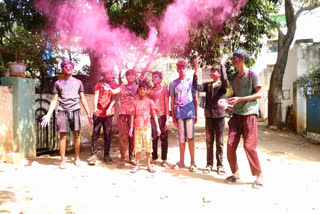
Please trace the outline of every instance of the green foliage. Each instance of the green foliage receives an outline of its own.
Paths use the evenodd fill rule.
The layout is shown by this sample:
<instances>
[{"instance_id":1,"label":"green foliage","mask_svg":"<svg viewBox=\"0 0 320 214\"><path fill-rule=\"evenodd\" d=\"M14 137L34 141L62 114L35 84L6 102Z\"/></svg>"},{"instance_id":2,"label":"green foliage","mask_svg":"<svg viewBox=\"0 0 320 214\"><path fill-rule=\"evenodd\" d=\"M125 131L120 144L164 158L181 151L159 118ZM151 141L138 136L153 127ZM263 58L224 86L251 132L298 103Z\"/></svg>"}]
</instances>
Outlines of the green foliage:
<instances>
[{"instance_id":1,"label":"green foliage","mask_svg":"<svg viewBox=\"0 0 320 214\"><path fill-rule=\"evenodd\" d=\"M110 24L114 26L124 26L136 33L139 37L146 38L149 31L148 23L153 20L157 20L162 15L166 8L168 4L172 3L174 0L138 0L117 0L112 3L108 3L111 1L105 0L106 9L107 9L110 20Z\"/></svg>"},{"instance_id":2,"label":"green foliage","mask_svg":"<svg viewBox=\"0 0 320 214\"><path fill-rule=\"evenodd\" d=\"M253 65L258 54L262 46L261 39L265 36L273 39L276 28L268 23L263 17L264 15L269 16L278 12L279 8L279 1L254 0L248 2L244 8L242 8L238 14L233 14L233 16L224 23L219 23L217 20L213 21L215 16L219 16L222 11L218 9L211 11L211 19L198 25L193 27L190 31L190 40L183 55L191 60L196 57L200 58L200 66L212 65L218 62L223 54L232 52L240 48L246 49L253 57L252 57L248 66Z\"/></svg>"},{"instance_id":3,"label":"green foliage","mask_svg":"<svg viewBox=\"0 0 320 214\"><path fill-rule=\"evenodd\" d=\"M31 32L27 31L24 27L20 26L18 26L11 32L13 33L9 35L11 36L5 36L3 39L3 44L8 48L14 51L16 62L21 62L25 61L28 52L32 51L31 47L34 42L36 35L31 34Z\"/></svg>"},{"instance_id":4,"label":"green foliage","mask_svg":"<svg viewBox=\"0 0 320 214\"><path fill-rule=\"evenodd\" d=\"M305 93L308 89L306 88L311 87L316 94L320 95L320 62L319 62L312 67L308 73L298 78L297 82L297 86L304 89Z\"/></svg>"},{"instance_id":5,"label":"green foliage","mask_svg":"<svg viewBox=\"0 0 320 214\"><path fill-rule=\"evenodd\" d=\"M50 69L49 64L54 65L57 61L55 58L45 59L44 55L48 47L49 42L52 50L57 49L55 45L56 42L54 37L48 37L44 31L44 28L46 21L42 15L34 8L35 0L5 0L0 2L0 53L5 65L10 61L19 61L28 64L28 71L34 76L41 79L47 75L46 71Z\"/></svg>"}]
</instances>

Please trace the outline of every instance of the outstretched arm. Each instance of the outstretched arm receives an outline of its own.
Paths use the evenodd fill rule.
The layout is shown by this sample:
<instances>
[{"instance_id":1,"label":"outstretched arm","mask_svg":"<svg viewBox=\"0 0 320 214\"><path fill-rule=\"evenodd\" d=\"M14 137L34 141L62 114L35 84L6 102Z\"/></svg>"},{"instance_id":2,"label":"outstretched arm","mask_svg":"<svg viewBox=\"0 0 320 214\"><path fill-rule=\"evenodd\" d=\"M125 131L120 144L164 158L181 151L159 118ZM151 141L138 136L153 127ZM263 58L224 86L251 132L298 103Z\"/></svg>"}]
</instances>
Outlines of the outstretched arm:
<instances>
[{"instance_id":1,"label":"outstretched arm","mask_svg":"<svg viewBox=\"0 0 320 214\"><path fill-rule=\"evenodd\" d=\"M205 88L203 84L198 84L198 75L197 77L198 72L197 63L197 59L194 59L193 65L194 67L195 73L194 71L193 80L193 86L195 90L200 91L205 91Z\"/></svg>"},{"instance_id":2,"label":"outstretched arm","mask_svg":"<svg viewBox=\"0 0 320 214\"><path fill-rule=\"evenodd\" d=\"M54 94L53 98L50 104L49 109L46 115L45 114L42 118L41 126L43 127L46 127L49 123L51 116L57 104L58 100L58 94Z\"/></svg>"}]
</instances>

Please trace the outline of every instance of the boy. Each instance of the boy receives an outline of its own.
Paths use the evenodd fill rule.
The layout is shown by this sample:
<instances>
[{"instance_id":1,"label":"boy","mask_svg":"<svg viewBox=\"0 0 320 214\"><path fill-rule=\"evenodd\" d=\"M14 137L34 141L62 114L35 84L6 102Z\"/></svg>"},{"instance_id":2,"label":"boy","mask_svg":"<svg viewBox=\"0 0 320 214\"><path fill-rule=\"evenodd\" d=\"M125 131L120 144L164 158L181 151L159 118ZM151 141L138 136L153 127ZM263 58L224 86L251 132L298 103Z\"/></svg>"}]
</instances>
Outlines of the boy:
<instances>
[{"instance_id":1,"label":"boy","mask_svg":"<svg viewBox=\"0 0 320 214\"><path fill-rule=\"evenodd\" d=\"M155 103L159 126L161 131L160 140L161 138L161 154L162 164L161 162L162 167L168 167L167 161L168 145L168 137L169 115L169 93L167 88L161 86L161 82L163 78L162 73L158 71L152 72L152 81L154 85L150 92L150 96L151 100ZM152 137L152 146L153 150L152 155L152 164L158 159L158 138L156 126L155 121L151 117Z\"/></svg>"},{"instance_id":2,"label":"boy","mask_svg":"<svg viewBox=\"0 0 320 214\"><path fill-rule=\"evenodd\" d=\"M242 50L238 50L234 52L232 62L237 71L232 77L231 83L234 91L234 97L229 98L229 104L233 105L233 114L229 121L229 129L227 147L227 155L229 164L233 175L226 178L225 183L235 183L240 177L237 161L236 151L240 140L241 135L243 135L244 148L248 159L252 175L257 177L253 185L254 188L259 188L263 186L262 181L263 177L256 148L258 141L257 132L257 126L258 104L257 99L261 98L260 92L261 90L261 85L257 74L253 72L246 67L246 63L248 59L248 55L246 51Z\"/></svg>"},{"instance_id":3,"label":"boy","mask_svg":"<svg viewBox=\"0 0 320 214\"><path fill-rule=\"evenodd\" d=\"M136 173L140 168L141 153L142 149L142 145L143 143L145 148L146 154L147 164L147 168L150 173L154 173L155 171L153 167L151 167L150 160L150 155L152 151L151 125L150 120L150 114L151 114L155 122L158 137L161 132L159 126L155 109L155 105L153 101L147 97L147 92L148 86L146 82L140 81L138 91L139 94L136 100L133 113L132 112L131 119L130 130L129 135L133 137L133 127L134 129L134 138L136 157L136 167L131 170L131 173Z\"/></svg>"},{"instance_id":4,"label":"boy","mask_svg":"<svg viewBox=\"0 0 320 214\"><path fill-rule=\"evenodd\" d=\"M79 156L80 148L80 140L81 118L79 98L86 112L90 125L92 125L92 119L90 115L89 108L86 99L84 95L84 88L82 82L76 78L72 77L72 73L74 65L71 61L65 60L61 63L61 67L65 77L55 82L53 92L54 96L50 104L49 110L45 116L43 116L41 125L44 127L48 125L52 114L58 101L59 101L58 108L57 118L56 122L57 128L60 134L59 147L60 151L61 159L59 166L61 169L65 168L65 156L66 140L67 132L71 129L74 138L75 158L74 163L76 166L80 166L80 160Z\"/></svg>"},{"instance_id":5,"label":"boy","mask_svg":"<svg viewBox=\"0 0 320 214\"><path fill-rule=\"evenodd\" d=\"M100 134L101 126L103 127L104 139L104 161L108 164L112 164L112 158L109 156L110 150L112 127L112 123L113 117L115 113L115 102L114 95L112 95L105 90L104 87L110 87L114 89L118 87L118 84L113 81L113 70L109 70L103 73L104 81L99 83L95 86L94 105L93 121L94 127L93 125L92 144L92 152L90 157L88 160L88 165L95 165L97 158L96 154L98 150L98 141Z\"/></svg>"},{"instance_id":6,"label":"boy","mask_svg":"<svg viewBox=\"0 0 320 214\"><path fill-rule=\"evenodd\" d=\"M128 83L126 85L122 85L116 89L106 88L110 93L114 94L121 93L120 107L119 111L118 122L119 135L120 147L120 154L121 156L118 168L124 168L125 164L126 153L128 148L129 143L129 160L132 165L136 165L136 161L134 159L134 141L133 137L129 136L129 133L131 121L131 115L134 109L138 85L136 83L136 74L135 70L131 69L127 71L125 75Z\"/></svg>"},{"instance_id":7,"label":"boy","mask_svg":"<svg viewBox=\"0 0 320 214\"><path fill-rule=\"evenodd\" d=\"M176 163L173 167L173 169L181 168L185 166L184 162L185 144L187 140L188 142L191 161L189 171L196 171L197 169L195 162L194 155L195 150L194 141L194 125L197 121L197 109L196 90L192 86L192 80L186 78L186 70L188 63L184 60L179 60L176 65L177 65L177 71L179 75L178 79L177 79L170 83L169 93L171 98L171 110L173 123L178 129L179 137L179 141L180 161Z\"/></svg>"},{"instance_id":8,"label":"boy","mask_svg":"<svg viewBox=\"0 0 320 214\"><path fill-rule=\"evenodd\" d=\"M212 78L212 82L202 84L198 86L197 69L197 61L195 58L194 65L195 72L193 78L193 86L197 91L201 91L206 92L205 117L206 140L207 156L207 164L204 173L210 173L213 169L213 153L214 149L213 148L214 139L216 136L216 149L217 171L218 175L224 175L225 171L223 167L223 135L225 123L225 111L224 107L219 107L218 102L220 99L225 97L227 87L229 83L227 77L226 71L224 65L225 58L222 58L220 65L216 65L211 68L210 77Z\"/></svg>"}]
</instances>

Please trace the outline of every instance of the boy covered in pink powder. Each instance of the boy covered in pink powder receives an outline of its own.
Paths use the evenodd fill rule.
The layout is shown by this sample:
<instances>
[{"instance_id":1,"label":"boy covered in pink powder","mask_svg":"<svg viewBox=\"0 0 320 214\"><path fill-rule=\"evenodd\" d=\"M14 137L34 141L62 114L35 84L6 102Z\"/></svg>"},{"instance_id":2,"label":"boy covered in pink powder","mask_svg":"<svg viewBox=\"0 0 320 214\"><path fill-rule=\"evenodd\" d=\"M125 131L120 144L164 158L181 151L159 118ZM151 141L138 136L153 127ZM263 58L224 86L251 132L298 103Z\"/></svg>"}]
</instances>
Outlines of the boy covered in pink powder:
<instances>
[{"instance_id":1,"label":"boy covered in pink powder","mask_svg":"<svg viewBox=\"0 0 320 214\"><path fill-rule=\"evenodd\" d=\"M80 100L87 115L90 125L92 125L92 121L87 101L84 95L84 88L82 82L72 76L74 65L71 61L65 60L61 63L61 67L65 77L55 82L53 92L53 98L50 104L49 110L45 116L43 116L41 125L44 127L48 125L52 114L58 102L58 107L57 118L56 122L57 128L60 134L59 145L61 161L58 167L62 169L65 168L65 160L66 138L67 134L71 128L73 135L74 141L75 155L74 164L79 167L80 161L79 155L80 151L80 133L81 125Z\"/></svg>"},{"instance_id":2,"label":"boy covered in pink powder","mask_svg":"<svg viewBox=\"0 0 320 214\"><path fill-rule=\"evenodd\" d=\"M161 132L159 126L156 112L155 111L155 105L153 101L147 97L148 89L148 84L143 81L139 81L138 95L134 107L134 111L132 112L131 119L130 130L129 135L132 136L134 135L135 151L136 153L136 163L137 161L136 167L131 170L131 173L136 173L140 168L140 164L142 148L143 144L146 152L147 168L150 173L154 173L155 171L150 162L150 157L152 150L151 124L150 119L150 114L151 114L155 123L158 137ZM134 129L134 134L133 133L133 127Z\"/></svg>"},{"instance_id":3,"label":"boy covered in pink powder","mask_svg":"<svg viewBox=\"0 0 320 214\"><path fill-rule=\"evenodd\" d=\"M133 137L129 136L129 133L131 121L131 115L134 109L137 92L138 86L136 83L136 72L132 69L127 70L125 75L128 83L126 85L122 85L116 89L106 88L110 93L115 94L121 93L120 106L118 120L119 137L120 149L120 160L118 168L123 168L125 165L126 153L128 149L129 144L129 160L132 165L136 165L136 161L134 159L134 141Z\"/></svg>"},{"instance_id":4,"label":"boy covered in pink powder","mask_svg":"<svg viewBox=\"0 0 320 214\"><path fill-rule=\"evenodd\" d=\"M114 74L112 70L107 70L103 73L104 81L100 82L95 86L94 105L93 121L94 127L93 125L92 144L92 152L90 157L88 160L88 165L95 165L97 159L96 155L98 151L98 140L100 133L101 127L103 127L104 139L104 161L108 164L112 164L112 159L109 154L110 153L110 149L112 129L112 125L113 117L115 113L115 97L111 94L106 91L104 87L110 87L115 90L119 85L113 81L113 76Z\"/></svg>"},{"instance_id":5,"label":"boy covered in pink powder","mask_svg":"<svg viewBox=\"0 0 320 214\"><path fill-rule=\"evenodd\" d=\"M154 85L150 92L150 97L153 101L155 103L159 126L161 131L160 137L161 143L161 157L162 161L161 165L164 167L168 167L167 161L168 145L168 137L169 115L169 93L167 88L161 86L161 82L163 78L162 73L158 71L152 72L152 81ZM159 138L157 130L155 121L151 117L152 137L152 146L153 150L152 155L152 163L154 164L158 157L158 138Z\"/></svg>"}]
</instances>

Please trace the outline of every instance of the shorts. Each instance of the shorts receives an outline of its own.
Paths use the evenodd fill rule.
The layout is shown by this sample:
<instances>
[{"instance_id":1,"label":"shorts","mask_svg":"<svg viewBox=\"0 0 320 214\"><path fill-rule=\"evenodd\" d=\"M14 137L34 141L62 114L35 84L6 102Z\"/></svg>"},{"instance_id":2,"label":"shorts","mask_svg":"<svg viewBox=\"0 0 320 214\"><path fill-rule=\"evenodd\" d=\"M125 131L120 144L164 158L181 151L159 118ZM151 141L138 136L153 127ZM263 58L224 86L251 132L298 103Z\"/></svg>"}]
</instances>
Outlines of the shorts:
<instances>
[{"instance_id":1,"label":"shorts","mask_svg":"<svg viewBox=\"0 0 320 214\"><path fill-rule=\"evenodd\" d=\"M144 144L144 146L146 153L151 153L152 151L152 141L151 132L151 128L135 128L134 131L134 138L135 152L141 152L143 144Z\"/></svg>"},{"instance_id":2,"label":"shorts","mask_svg":"<svg viewBox=\"0 0 320 214\"><path fill-rule=\"evenodd\" d=\"M176 118L177 122L179 138L179 143L184 143L188 140L193 140L194 136L194 119L192 118L185 118L187 119L181 118Z\"/></svg>"},{"instance_id":3,"label":"shorts","mask_svg":"<svg viewBox=\"0 0 320 214\"><path fill-rule=\"evenodd\" d=\"M56 123L58 132L69 132L69 129L71 129L71 131L77 131L81 129L81 113L79 108L78 110L70 111L60 111L59 109L56 118Z\"/></svg>"}]
</instances>

